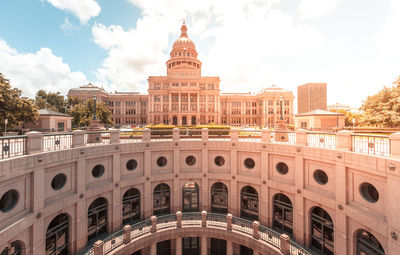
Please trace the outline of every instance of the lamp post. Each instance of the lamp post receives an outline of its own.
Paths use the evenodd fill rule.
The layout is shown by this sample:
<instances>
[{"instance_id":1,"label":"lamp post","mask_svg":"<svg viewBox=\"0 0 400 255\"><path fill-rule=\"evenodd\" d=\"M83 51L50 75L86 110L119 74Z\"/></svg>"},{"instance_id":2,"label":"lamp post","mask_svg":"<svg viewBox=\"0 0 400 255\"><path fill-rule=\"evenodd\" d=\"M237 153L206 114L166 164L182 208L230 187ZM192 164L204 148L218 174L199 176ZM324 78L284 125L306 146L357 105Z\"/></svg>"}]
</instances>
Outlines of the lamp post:
<instances>
[{"instance_id":1,"label":"lamp post","mask_svg":"<svg viewBox=\"0 0 400 255\"><path fill-rule=\"evenodd\" d=\"M4 120L5 128L5 132L6 134L7 130L8 119L6 119Z\"/></svg>"},{"instance_id":2,"label":"lamp post","mask_svg":"<svg viewBox=\"0 0 400 255\"><path fill-rule=\"evenodd\" d=\"M95 95L93 96L94 104L94 111L93 120L97 120L96 111L96 106L97 96Z\"/></svg>"},{"instance_id":3,"label":"lamp post","mask_svg":"<svg viewBox=\"0 0 400 255\"><path fill-rule=\"evenodd\" d=\"M285 119L283 117L283 107L282 102L283 104L283 99L281 95L280 97L280 120L281 120Z\"/></svg>"}]
</instances>

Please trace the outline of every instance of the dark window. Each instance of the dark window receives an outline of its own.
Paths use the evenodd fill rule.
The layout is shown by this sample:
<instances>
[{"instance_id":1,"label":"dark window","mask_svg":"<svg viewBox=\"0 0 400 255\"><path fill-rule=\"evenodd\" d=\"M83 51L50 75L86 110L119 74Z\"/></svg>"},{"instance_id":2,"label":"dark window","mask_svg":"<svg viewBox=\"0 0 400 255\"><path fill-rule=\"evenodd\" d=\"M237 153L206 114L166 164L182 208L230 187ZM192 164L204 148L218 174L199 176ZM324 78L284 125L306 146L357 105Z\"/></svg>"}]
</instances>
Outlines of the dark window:
<instances>
[{"instance_id":1,"label":"dark window","mask_svg":"<svg viewBox=\"0 0 400 255\"><path fill-rule=\"evenodd\" d=\"M190 156L186 157L185 161L187 165L192 166L196 163L196 158L193 156Z\"/></svg>"},{"instance_id":2,"label":"dark window","mask_svg":"<svg viewBox=\"0 0 400 255\"><path fill-rule=\"evenodd\" d=\"M103 165L99 164L100 165L96 165L92 170L92 173L93 177L97 178L101 177L104 173L105 169Z\"/></svg>"},{"instance_id":3,"label":"dark window","mask_svg":"<svg viewBox=\"0 0 400 255\"><path fill-rule=\"evenodd\" d=\"M199 189L198 185L194 182L187 182L189 183L185 183L182 189L182 212L198 212L199 210Z\"/></svg>"},{"instance_id":4,"label":"dark window","mask_svg":"<svg viewBox=\"0 0 400 255\"><path fill-rule=\"evenodd\" d=\"M225 162L225 159L221 156L217 156L216 158L215 156L214 163L218 166L223 166Z\"/></svg>"},{"instance_id":5,"label":"dark window","mask_svg":"<svg viewBox=\"0 0 400 255\"><path fill-rule=\"evenodd\" d=\"M17 191L13 189L8 191L1 197L0 202L0 210L5 213L13 209L17 203L19 199L19 195Z\"/></svg>"},{"instance_id":6,"label":"dark window","mask_svg":"<svg viewBox=\"0 0 400 255\"><path fill-rule=\"evenodd\" d=\"M241 193L241 208L240 217L243 218L253 221L258 219L258 194L256 190L250 186L246 186L242 188Z\"/></svg>"},{"instance_id":7,"label":"dark window","mask_svg":"<svg viewBox=\"0 0 400 255\"><path fill-rule=\"evenodd\" d=\"M46 255L68 255L68 245L69 239L68 235L69 223L68 218L65 214L61 214L52 220L47 229L46 236Z\"/></svg>"},{"instance_id":8,"label":"dark window","mask_svg":"<svg viewBox=\"0 0 400 255\"><path fill-rule=\"evenodd\" d=\"M228 212L228 190L225 184L221 183L222 182L218 182L214 184L213 184L211 188L211 212L214 213L218 213L227 214Z\"/></svg>"},{"instance_id":9,"label":"dark window","mask_svg":"<svg viewBox=\"0 0 400 255\"><path fill-rule=\"evenodd\" d=\"M170 255L171 253L171 240L164 240L166 241L158 242L157 245L157 255Z\"/></svg>"},{"instance_id":10,"label":"dark window","mask_svg":"<svg viewBox=\"0 0 400 255\"><path fill-rule=\"evenodd\" d=\"M133 159L129 160L126 164L126 166L127 170L132 171L136 169L137 167L137 161Z\"/></svg>"},{"instance_id":11,"label":"dark window","mask_svg":"<svg viewBox=\"0 0 400 255\"><path fill-rule=\"evenodd\" d=\"M12 242L10 247L6 247L0 254L3 255L21 255L22 253L22 249L21 245L19 241L15 241L13 242Z\"/></svg>"},{"instance_id":12,"label":"dark window","mask_svg":"<svg viewBox=\"0 0 400 255\"><path fill-rule=\"evenodd\" d=\"M310 246L315 250L319 251L323 254L332 255L334 254L334 228L332 220L328 213L320 207L315 207L311 212L311 242Z\"/></svg>"},{"instance_id":13,"label":"dark window","mask_svg":"<svg viewBox=\"0 0 400 255\"><path fill-rule=\"evenodd\" d=\"M358 231L357 236L357 255L384 255L385 253L383 248L379 241L369 232L365 230L362 229Z\"/></svg>"},{"instance_id":14,"label":"dark window","mask_svg":"<svg viewBox=\"0 0 400 255\"><path fill-rule=\"evenodd\" d=\"M122 202L123 203L122 212L123 221L123 225L127 224L131 224L140 221L140 193L137 189L133 188L125 192Z\"/></svg>"},{"instance_id":15,"label":"dark window","mask_svg":"<svg viewBox=\"0 0 400 255\"><path fill-rule=\"evenodd\" d=\"M328 178L327 174L322 170L318 169L316 170L315 170L313 175L315 180L316 180L316 182L320 183L318 184L324 185L328 182Z\"/></svg>"},{"instance_id":16,"label":"dark window","mask_svg":"<svg viewBox=\"0 0 400 255\"><path fill-rule=\"evenodd\" d=\"M245 167L249 169L253 169L255 166L255 162L254 160L250 158L246 158L244 161L244 163Z\"/></svg>"},{"instance_id":17,"label":"dark window","mask_svg":"<svg viewBox=\"0 0 400 255\"><path fill-rule=\"evenodd\" d=\"M107 233L107 202L105 198L97 198L97 199L93 201L88 210L88 242L95 241L97 240L100 235Z\"/></svg>"},{"instance_id":18,"label":"dark window","mask_svg":"<svg viewBox=\"0 0 400 255\"><path fill-rule=\"evenodd\" d=\"M170 189L168 185L163 183L158 185L157 185L154 190L153 197L153 214L156 215L169 214L170 212Z\"/></svg>"},{"instance_id":19,"label":"dark window","mask_svg":"<svg viewBox=\"0 0 400 255\"><path fill-rule=\"evenodd\" d=\"M281 232L285 232L292 236L293 233L293 210L291 202L289 198L283 194L279 193L274 196L273 205L273 227Z\"/></svg>"},{"instance_id":20,"label":"dark window","mask_svg":"<svg viewBox=\"0 0 400 255\"><path fill-rule=\"evenodd\" d=\"M377 190L372 184L365 182L360 185L360 192L364 199L371 203L376 203L379 199L379 194Z\"/></svg>"},{"instance_id":21,"label":"dark window","mask_svg":"<svg viewBox=\"0 0 400 255\"><path fill-rule=\"evenodd\" d=\"M280 162L276 165L276 169L279 173L283 175L287 174L289 169L286 163L282 162Z\"/></svg>"},{"instance_id":22,"label":"dark window","mask_svg":"<svg viewBox=\"0 0 400 255\"><path fill-rule=\"evenodd\" d=\"M164 157L162 156L158 158L157 161L157 165L160 167L164 167L167 163L167 159Z\"/></svg>"},{"instance_id":23,"label":"dark window","mask_svg":"<svg viewBox=\"0 0 400 255\"><path fill-rule=\"evenodd\" d=\"M211 248L210 246L211 253L209 254L216 255L226 255L226 248L227 244L226 240L221 239L211 238Z\"/></svg>"},{"instance_id":24,"label":"dark window","mask_svg":"<svg viewBox=\"0 0 400 255\"><path fill-rule=\"evenodd\" d=\"M198 255L200 254L200 250L199 237L183 237L182 240L182 254L187 255Z\"/></svg>"},{"instance_id":25,"label":"dark window","mask_svg":"<svg viewBox=\"0 0 400 255\"><path fill-rule=\"evenodd\" d=\"M240 255L253 255L253 251L252 249L245 246L240 245Z\"/></svg>"},{"instance_id":26,"label":"dark window","mask_svg":"<svg viewBox=\"0 0 400 255\"><path fill-rule=\"evenodd\" d=\"M59 174L58 174L52 179L51 186L54 190L58 190L64 187L64 186L66 182L66 175L65 175L61 173Z\"/></svg>"}]
</instances>

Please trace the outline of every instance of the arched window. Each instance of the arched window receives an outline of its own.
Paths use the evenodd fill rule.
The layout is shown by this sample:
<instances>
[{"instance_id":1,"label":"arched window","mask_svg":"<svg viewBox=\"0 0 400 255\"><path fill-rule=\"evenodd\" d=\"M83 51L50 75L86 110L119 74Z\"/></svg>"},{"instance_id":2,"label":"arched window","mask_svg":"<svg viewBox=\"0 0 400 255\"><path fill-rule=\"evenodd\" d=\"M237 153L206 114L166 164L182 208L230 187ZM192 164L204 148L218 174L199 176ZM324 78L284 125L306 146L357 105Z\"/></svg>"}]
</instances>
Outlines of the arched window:
<instances>
[{"instance_id":1,"label":"arched window","mask_svg":"<svg viewBox=\"0 0 400 255\"><path fill-rule=\"evenodd\" d=\"M188 117L184 116L182 118L182 125L187 125L187 118Z\"/></svg>"},{"instance_id":2,"label":"arched window","mask_svg":"<svg viewBox=\"0 0 400 255\"><path fill-rule=\"evenodd\" d=\"M178 124L177 121L178 123L177 116L173 116L173 125L177 125Z\"/></svg>"},{"instance_id":3,"label":"arched window","mask_svg":"<svg viewBox=\"0 0 400 255\"><path fill-rule=\"evenodd\" d=\"M106 199L101 197L93 201L88 210L88 242L92 241L96 241L95 237L96 238L105 233L107 233L107 201Z\"/></svg>"},{"instance_id":4,"label":"arched window","mask_svg":"<svg viewBox=\"0 0 400 255\"><path fill-rule=\"evenodd\" d=\"M383 248L379 241L369 232L365 230L361 229L357 232L357 255L384 255L385 253Z\"/></svg>"},{"instance_id":5,"label":"arched window","mask_svg":"<svg viewBox=\"0 0 400 255\"><path fill-rule=\"evenodd\" d=\"M241 200L240 217L248 219L253 221L254 220L258 220L258 194L256 190L252 187L250 186L246 186L242 188L241 193Z\"/></svg>"},{"instance_id":6,"label":"arched window","mask_svg":"<svg viewBox=\"0 0 400 255\"><path fill-rule=\"evenodd\" d=\"M192 116L191 119L191 125L196 125L196 116Z\"/></svg>"},{"instance_id":7,"label":"arched window","mask_svg":"<svg viewBox=\"0 0 400 255\"><path fill-rule=\"evenodd\" d=\"M286 195L279 193L274 196L273 203L273 227L287 233L291 235L293 234L293 208L290 200Z\"/></svg>"},{"instance_id":8,"label":"arched window","mask_svg":"<svg viewBox=\"0 0 400 255\"><path fill-rule=\"evenodd\" d=\"M69 236L68 238L69 221L67 215L63 214L60 214L52 220L47 229L46 236L46 255L68 255L68 248Z\"/></svg>"},{"instance_id":9,"label":"arched window","mask_svg":"<svg viewBox=\"0 0 400 255\"><path fill-rule=\"evenodd\" d=\"M218 213L227 214L228 212L228 190L225 184L221 183L222 182L218 182L214 184L213 184L211 188L211 212L214 213Z\"/></svg>"},{"instance_id":10,"label":"arched window","mask_svg":"<svg viewBox=\"0 0 400 255\"><path fill-rule=\"evenodd\" d=\"M153 214L156 215L169 214L170 212L170 189L168 185L164 183L157 185L154 190L153 197Z\"/></svg>"},{"instance_id":11,"label":"arched window","mask_svg":"<svg viewBox=\"0 0 400 255\"><path fill-rule=\"evenodd\" d=\"M132 188L125 192L123 196L122 202L123 204L122 212L123 222L122 220L123 225L135 223L135 222L140 221L140 193L136 188Z\"/></svg>"},{"instance_id":12,"label":"arched window","mask_svg":"<svg viewBox=\"0 0 400 255\"><path fill-rule=\"evenodd\" d=\"M198 212L199 210L199 189L198 185L194 182L188 182L186 183L185 183L182 189L182 212Z\"/></svg>"},{"instance_id":13,"label":"arched window","mask_svg":"<svg viewBox=\"0 0 400 255\"><path fill-rule=\"evenodd\" d=\"M334 228L332 220L329 214L323 209L319 207L314 207L311 212L311 245L310 245L313 249L317 250L323 254L332 255L334 254Z\"/></svg>"},{"instance_id":14,"label":"arched window","mask_svg":"<svg viewBox=\"0 0 400 255\"><path fill-rule=\"evenodd\" d=\"M19 241L13 241L10 246L5 248L0 254L1 255L21 255L22 253L22 246Z\"/></svg>"}]
</instances>

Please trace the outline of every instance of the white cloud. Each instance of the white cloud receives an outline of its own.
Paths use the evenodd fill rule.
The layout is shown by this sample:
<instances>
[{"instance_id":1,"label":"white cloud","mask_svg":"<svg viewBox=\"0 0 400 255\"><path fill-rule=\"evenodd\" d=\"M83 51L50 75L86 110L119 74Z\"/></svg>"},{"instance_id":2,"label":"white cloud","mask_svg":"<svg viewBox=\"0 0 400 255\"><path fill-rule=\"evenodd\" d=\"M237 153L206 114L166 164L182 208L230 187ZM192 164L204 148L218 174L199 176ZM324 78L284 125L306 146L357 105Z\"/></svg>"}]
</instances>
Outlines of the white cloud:
<instances>
[{"instance_id":1,"label":"white cloud","mask_svg":"<svg viewBox=\"0 0 400 255\"><path fill-rule=\"evenodd\" d=\"M0 39L0 69L4 76L9 79L12 86L20 89L23 91L23 95L33 97L39 89L43 89L47 91L60 91L63 96L67 94L69 88L88 83L84 74L80 72L72 72L68 64L64 63L62 58L55 56L50 48L42 48L35 53L30 53L26 54L20 53L15 49L10 47L5 41Z\"/></svg>"},{"instance_id":2,"label":"white cloud","mask_svg":"<svg viewBox=\"0 0 400 255\"><path fill-rule=\"evenodd\" d=\"M100 12L101 8L98 3L94 0L45 0L50 3L55 7L62 10L66 10L71 12L72 13L77 17L78 17L81 23L84 24L90 19L97 16Z\"/></svg>"},{"instance_id":3,"label":"white cloud","mask_svg":"<svg viewBox=\"0 0 400 255\"><path fill-rule=\"evenodd\" d=\"M302 18L315 18L323 16L327 14L333 10L339 2L343 1L341 0L301 0L301 1L297 9L300 13Z\"/></svg>"},{"instance_id":4,"label":"white cloud","mask_svg":"<svg viewBox=\"0 0 400 255\"><path fill-rule=\"evenodd\" d=\"M102 66L98 71L99 79L104 82L109 82L111 88L145 91L148 75L165 75L166 71L165 64L169 57L170 46L167 41L170 35L175 39L179 35L182 19L186 18L189 36L193 39L199 51L201 44L207 45L203 53L198 56L203 63L203 75L213 75L220 76L226 90L233 88L237 91L242 89L256 91L263 87L271 85L275 75L266 70L277 69L268 58L280 55L293 57L308 51L315 50L323 41L321 34L313 25L305 24L294 24L293 16L281 11L273 9L273 5L281 1L216 1L212 0L196 1L177 0L163 1L129 0L142 10L143 16L137 21L136 28L127 31L118 26L111 26L107 27L101 24L96 24L92 29L94 40L97 44L108 51L108 57L103 61Z\"/></svg>"},{"instance_id":5,"label":"white cloud","mask_svg":"<svg viewBox=\"0 0 400 255\"><path fill-rule=\"evenodd\" d=\"M376 35L375 40L377 44L378 48L380 54L386 57L392 58L396 58L397 62L400 55L399 47L400 43L400 35L399 31L400 23L400 1L396 0L392 0L390 3L389 14L387 18L386 22L382 28L382 30Z\"/></svg>"},{"instance_id":6,"label":"white cloud","mask_svg":"<svg viewBox=\"0 0 400 255\"><path fill-rule=\"evenodd\" d=\"M60 27L67 35L71 36L73 35L73 31L77 30L78 28L79 30L79 27L71 23L67 17L65 17L64 22Z\"/></svg>"}]
</instances>

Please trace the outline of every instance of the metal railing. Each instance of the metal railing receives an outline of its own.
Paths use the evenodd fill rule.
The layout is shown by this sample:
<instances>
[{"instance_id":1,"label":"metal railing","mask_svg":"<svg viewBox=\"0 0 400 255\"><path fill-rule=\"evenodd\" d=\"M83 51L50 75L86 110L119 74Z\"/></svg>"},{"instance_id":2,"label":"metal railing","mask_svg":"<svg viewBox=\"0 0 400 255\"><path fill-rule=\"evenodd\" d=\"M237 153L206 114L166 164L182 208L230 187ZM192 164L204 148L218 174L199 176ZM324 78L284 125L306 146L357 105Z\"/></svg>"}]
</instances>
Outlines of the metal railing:
<instances>
[{"instance_id":1,"label":"metal railing","mask_svg":"<svg viewBox=\"0 0 400 255\"><path fill-rule=\"evenodd\" d=\"M390 147L390 141L389 136L377 135L351 134L352 146L352 151L360 153L364 153L374 155L383 156L387 156L391 154Z\"/></svg>"},{"instance_id":2,"label":"metal railing","mask_svg":"<svg viewBox=\"0 0 400 255\"><path fill-rule=\"evenodd\" d=\"M88 145L93 145L110 144L110 131L88 131L90 132L85 132L85 144Z\"/></svg>"},{"instance_id":3,"label":"metal railing","mask_svg":"<svg viewBox=\"0 0 400 255\"><path fill-rule=\"evenodd\" d=\"M64 149L72 148L72 142L73 133L59 133L53 134L44 134L43 137L42 150L45 151L50 151Z\"/></svg>"},{"instance_id":4,"label":"metal railing","mask_svg":"<svg viewBox=\"0 0 400 255\"><path fill-rule=\"evenodd\" d=\"M124 230L122 229L112 234L111 234L103 239L103 254L109 253L124 243ZM280 234L277 232L264 226L259 226L260 239L270 245L278 249L281 249L281 243ZM242 218L232 217L232 231L237 231L253 238L253 222ZM151 227L151 220L145 220L132 225L131 226L130 241L141 236L152 232ZM195 226L198 227L202 227L202 214L199 212L190 212L186 213L182 213L182 227L186 226L191 227ZM206 218L206 226L211 226L223 229L227 229L227 215L223 214L209 213ZM157 217L156 222L156 228L157 230L169 228L177 228L177 218L176 214L171 214L169 215L162 215ZM291 240L290 241L290 254L303 255L310 255L312 254L307 248L303 247ZM90 255L94 254L94 248L90 246L78 254L82 255Z\"/></svg>"},{"instance_id":5,"label":"metal railing","mask_svg":"<svg viewBox=\"0 0 400 255\"><path fill-rule=\"evenodd\" d=\"M336 137L335 133L321 132L307 132L307 146L314 147L327 148L332 149L336 148Z\"/></svg>"},{"instance_id":6,"label":"metal railing","mask_svg":"<svg viewBox=\"0 0 400 255\"><path fill-rule=\"evenodd\" d=\"M138 142L142 142L142 137L143 131L141 130L134 130L130 131L120 131L119 136L120 140L119 138L120 143L129 143Z\"/></svg>"},{"instance_id":7,"label":"metal railing","mask_svg":"<svg viewBox=\"0 0 400 255\"><path fill-rule=\"evenodd\" d=\"M26 155L27 153L27 136L7 136L5 137L0 137L0 143L1 159L4 159L19 156Z\"/></svg>"},{"instance_id":8,"label":"metal railing","mask_svg":"<svg viewBox=\"0 0 400 255\"><path fill-rule=\"evenodd\" d=\"M296 142L296 133L292 131L271 131L271 142L274 143L295 144Z\"/></svg>"}]
</instances>

